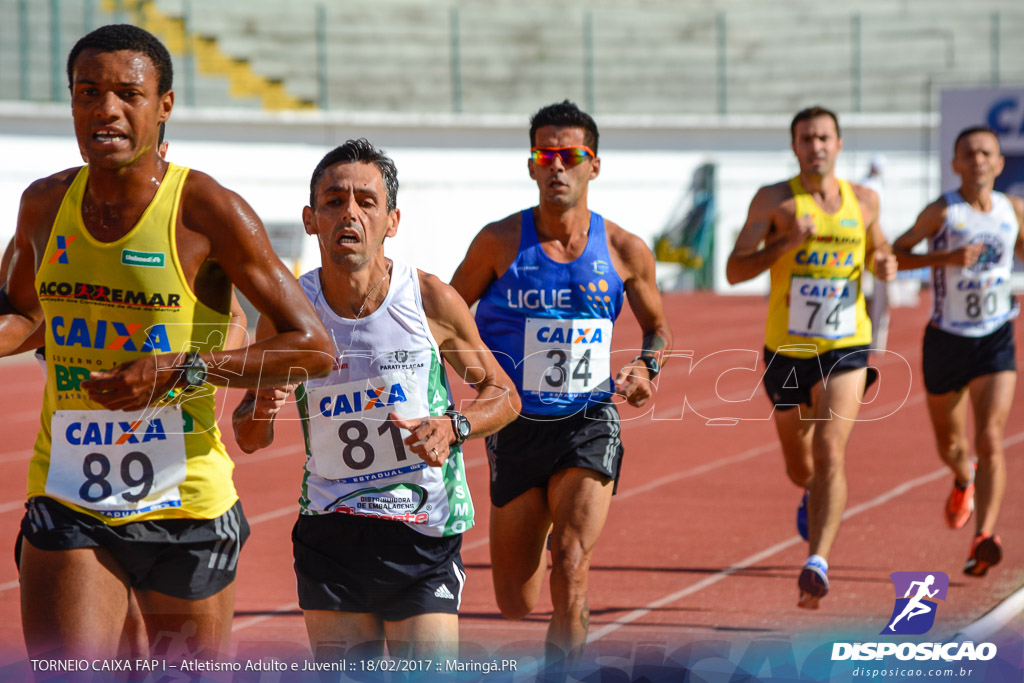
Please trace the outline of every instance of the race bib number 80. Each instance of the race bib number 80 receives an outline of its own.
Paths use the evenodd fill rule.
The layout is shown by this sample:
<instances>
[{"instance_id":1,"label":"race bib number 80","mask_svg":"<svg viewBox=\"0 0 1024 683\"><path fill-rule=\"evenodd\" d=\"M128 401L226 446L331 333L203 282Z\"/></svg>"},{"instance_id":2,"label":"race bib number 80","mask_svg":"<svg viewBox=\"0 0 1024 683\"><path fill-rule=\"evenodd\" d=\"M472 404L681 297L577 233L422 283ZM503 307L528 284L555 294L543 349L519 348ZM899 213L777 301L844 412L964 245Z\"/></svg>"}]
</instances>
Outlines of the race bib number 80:
<instances>
[{"instance_id":1,"label":"race bib number 80","mask_svg":"<svg viewBox=\"0 0 1024 683\"><path fill-rule=\"evenodd\" d=\"M826 339L838 339L855 335L857 322L856 305L858 294L857 282L844 279L836 279L795 276L791 279L788 328L789 334Z\"/></svg>"},{"instance_id":2,"label":"race bib number 80","mask_svg":"<svg viewBox=\"0 0 1024 683\"><path fill-rule=\"evenodd\" d=\"M182 504L178 486L186 479L186 458L183 415L180 406L168 406L134 413L119 411L96 410L55 412L51 420L52 447L45 494L110 517L121 517L167 507L177 507Z\"/></svg>"},{"instance_id":3,"label":"race bib number 80","mask_svg":"<svg viewBox=\"0 0 1024 683\"><path fill-rule=\"evenodd\" d=\"M954 285L947 297L947 316L953 325L964 328L982 325L990 321L1000 321L1009 317L1013 310L1014 302L1011 283L1011 274L1007 271L990 271L982 274L969 274L953 280Z\"/></svg>"},{"instance_id":4,"label":"race bib number 80","mask_svg":"<svg viewBox=\"0 0 1024 683\"><path fill-rule=\"evenodd\" d=\"M568 320L545 318L527 318L525 328L523 378L522 391L541 395L586 394L594 391L610 390L610 358L613 321L603 318Z\"/></svg>"}]
</instances>

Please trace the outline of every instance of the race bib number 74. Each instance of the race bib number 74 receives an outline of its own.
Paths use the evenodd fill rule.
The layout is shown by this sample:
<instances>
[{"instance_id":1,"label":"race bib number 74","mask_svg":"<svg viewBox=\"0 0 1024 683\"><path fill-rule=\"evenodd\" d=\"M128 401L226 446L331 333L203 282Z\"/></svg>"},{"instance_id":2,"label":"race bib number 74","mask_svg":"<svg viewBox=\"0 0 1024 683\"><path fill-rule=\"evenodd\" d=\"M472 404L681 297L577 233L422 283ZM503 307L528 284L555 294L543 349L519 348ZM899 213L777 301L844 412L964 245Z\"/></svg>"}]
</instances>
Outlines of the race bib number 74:
<instances>
[{"instance_id":1,"label":"race bib number 74","mask_svg":"<svg viewBox=\"0 0 1024 683\"><path fill-rule=\"evenodd\" d=\"M186 458L183 415L180 406L167 406L138 412L95 410L56 411L51 418L52 443L49 469L45 489L47 495L111 517L121 517L166 507L177 507L182 505L178 486L186 479Z\"/></svg>"},{"instance_id":2,"label":"race bib number 74","mask_svg":"<svg viewBox=\"0 0 1024 683\"><path fill-rule=\"evenodd\" d=\"M858 282L839 278L833 279L795 276L791 279L788 330L789 334L826 339L838 339L855 335L857 322L856 305L858 294Z\"/></svg>"}]
</instances>

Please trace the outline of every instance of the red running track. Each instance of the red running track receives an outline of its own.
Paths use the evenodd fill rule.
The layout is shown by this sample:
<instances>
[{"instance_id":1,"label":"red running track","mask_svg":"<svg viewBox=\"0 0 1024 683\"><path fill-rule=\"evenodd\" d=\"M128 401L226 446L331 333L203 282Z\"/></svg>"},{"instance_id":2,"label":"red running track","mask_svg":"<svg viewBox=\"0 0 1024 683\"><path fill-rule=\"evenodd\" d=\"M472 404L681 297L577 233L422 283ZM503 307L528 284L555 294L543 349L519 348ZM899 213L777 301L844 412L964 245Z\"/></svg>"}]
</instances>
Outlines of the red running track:
<instances>
[{"instance_id":1,"label":"red running track","mask_svg":"<svg viewBox=\"0 0 1024 683\"><path fill-rule=\"evenodd\" d=\"M758 384L766 301L758 297L721 297L700 293L665 297L676 340L676 356L660 375L654 404L642 410L622 408L625 457L619 491L593 561L589 597L592 614L590 651L631 658L650 648L669 648L710 641L728 641L742 647L768 638L798 643L828 634L871 640L882 630L893 608L892 571L941 571L950 575L950 590L929 638L947 637L977 619L1024 584L1024 388L1019 383L1005 438L1009 484L998 527L1004 546L1004 561L981 580L961 575L974 524L956 532L945 528L941 510L952 479L935 454L920 375L920 342L927 315L927 301L913 309L894 309L887 354L874 357L883 379L869 394L848 447L849 504L831 559L832 591L817 612L797 609L796 575L807 553L793 526L799 492L786 478L766 398ZM253 533L240 559L232 654L299 657L308 652L303 623L296 601L290 542L303 455L297 422L280 423L274 446L254 455L242 455L232 441L229 417L239 393L223 391L221 427L236 464L236 481ZM463 555L468 572L460 623L465 655L479 657L505 651L524 658L539 654L551 606L546 593L534 614L518 623L502 620L496 608L489 576L487 463L480 440L467 448L467 473L477 506L477 526L466 534ZM3 365L4 444L0 449L0 548L12 549L22 511L27 461L37 428L42 378L33 362L16 360ZM0 564L0 633L3 664L24 658L15 565L10 561ZM617 328L615 348L624 362L639 345L640 331L627 310ZM1018 634L1024 632L1020 614L1009 625ZM1024 336L1017 327L1018 348L1024 348Z\"/></svg>"}]
</instances>

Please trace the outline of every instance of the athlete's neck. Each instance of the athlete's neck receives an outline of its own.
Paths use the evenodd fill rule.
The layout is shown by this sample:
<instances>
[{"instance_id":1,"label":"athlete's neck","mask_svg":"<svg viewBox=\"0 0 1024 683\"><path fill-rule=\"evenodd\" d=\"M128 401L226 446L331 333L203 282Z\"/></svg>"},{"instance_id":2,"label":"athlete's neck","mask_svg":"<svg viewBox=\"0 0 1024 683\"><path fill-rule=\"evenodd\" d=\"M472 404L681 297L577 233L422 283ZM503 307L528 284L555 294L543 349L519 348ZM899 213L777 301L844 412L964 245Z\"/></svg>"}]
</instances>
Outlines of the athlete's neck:
<instances>
[{"instance_id":1,"label":"athlete's neck","mask_svg":"<svg viewBox=\"0 0 1024 683\"><path fill-rule=\"evenodd\" d=\"M369 260L355 267L339 266L325 259L321 274L321 281L325 298L332 310L340 316L355 319L364 318L378 309L389 291L392 266L391 260L385 258L382 250L378 250Z\"/></svg>"},{"instance_id":2,"label":"athlete's neck","mask_svg":"<svg viewBox=\"0 0 1024 683\"><path fill-rule=\"evenodd\" d=\"M822 209L830 213L837 211L843 202L839 183L835 176L830 173L825 175L801 173L799 177L802 186Z\"/></svg>"},{"instance_id":3,"label":"athlete's neck","mask_svg":"<svg viewBox=\"0 0 1024 683\"><path fill-rule=\"evenodd\" d=\"M114 241L132 229L153 199L167 172L168 164L154 154L152 158L140 159L134 163L115 169L107 169L89 166L89 174L81 209L83 221L92 235L100 241Z\"/></svg>"},{"instance_id":4,"label":"athlete's neck","mask_svg":"<svg viewBox=\"0 0 1024 683\"><path fill-rule=\"evenodd\" d=\"M591 218L591 213L584 202L571 207L563 207L541 204L533 208L533 216L538 236L541 241L551 240L558 241L565 249L571 249L574 244L581 240L585 246L589 230Z\"/></svg>"},{"instance_id":5,"label":"athlete's neck","mask_svg":"<svg viewBox=\"0 0 1024 683\"><path fill-rule=\"evenodd\" d=\"M987 184L980 186L972 186L963 184L959 189L959 192L963 198L975 210L986 213L992 210L992 193L994 189L993 184Z\"/></svg>"}]
</instances>

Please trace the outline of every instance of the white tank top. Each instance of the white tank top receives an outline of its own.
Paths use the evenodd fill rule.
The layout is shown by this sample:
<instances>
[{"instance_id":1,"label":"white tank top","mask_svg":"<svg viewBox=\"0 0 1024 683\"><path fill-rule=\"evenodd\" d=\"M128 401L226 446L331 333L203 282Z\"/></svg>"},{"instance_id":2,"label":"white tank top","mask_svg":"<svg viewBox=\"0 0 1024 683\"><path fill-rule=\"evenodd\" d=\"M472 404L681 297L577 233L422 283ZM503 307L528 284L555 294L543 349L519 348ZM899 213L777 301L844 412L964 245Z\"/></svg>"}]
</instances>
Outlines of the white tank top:
<instances>
[{"instance_id":1,"label":"white tank top","mask_svg":"<svg viewBox=\"0 0 1024 683\"><path fill-rule=\"evenodd\" d=\"M968 337L980 337L990 334L1018 315L1019 307L1011 288L1014 248L1019 228L1016 214L1011 203L1001 192L992 192L992 210L986 213L977 211L955 190L944 195L947 204L945 221L941 229L930 241L930 250L954 250L969 244L983 244L983 250L977 262L971 267L947 266L932 267L933 305L932 324L950 333Z\"/></svg>"},{"instance_id":2,"label":"white tank top","mask_svg":"<svg viewBox=\"0 0 1024 683\"><path fill-rule=\"evenodd\" d=\"M300 499L301 513L312 515L334 512L401 522L428 536L448 536L464 532L473 525L473 505L466 482L461 449L454 446L444 467L430 467L418 456L408 451L402 441L410 434L385 419L393 412L404 418L444 415L450 403L444 366L423 310L418 273L407 265L394 260L388 293L379 309L358 320L339 317L323 297L320 267L302 276L299 282L334 341L335 365L328 377L308 381L298 387L297 396L305 436L307 457Z\"/></svg>"}]
</instances>

